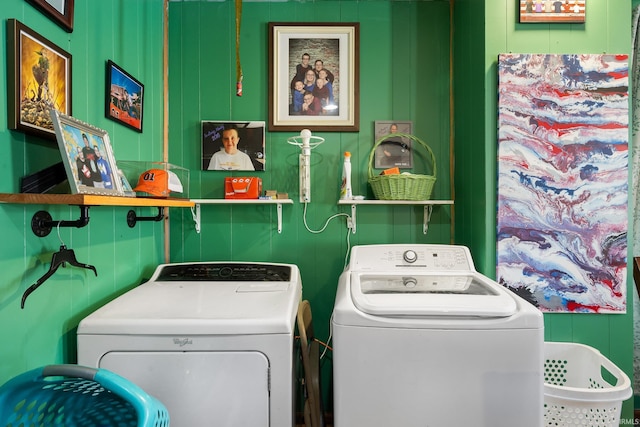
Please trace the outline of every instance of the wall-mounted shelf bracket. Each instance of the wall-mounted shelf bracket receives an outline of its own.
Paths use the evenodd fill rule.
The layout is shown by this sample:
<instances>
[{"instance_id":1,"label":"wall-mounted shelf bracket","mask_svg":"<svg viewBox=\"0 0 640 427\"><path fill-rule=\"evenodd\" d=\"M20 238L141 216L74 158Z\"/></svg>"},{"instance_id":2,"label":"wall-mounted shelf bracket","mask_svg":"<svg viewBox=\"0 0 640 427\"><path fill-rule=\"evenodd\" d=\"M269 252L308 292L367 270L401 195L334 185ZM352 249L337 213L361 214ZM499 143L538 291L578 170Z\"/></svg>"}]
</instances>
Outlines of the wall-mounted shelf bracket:
<instances>
[{"instance_id":1,"label":"wall-mounted shelf bracket","mask_svg":"<svg viewBox=\"0 0 640 427\"><path fill-rule=\"evenodd\" d=\"M426 235L428 231L429 225L429 221L430 221L433 208L433 205L424 205L423 220L423 234Z\"/></svg>"},{"instance_id":2,"label":"wall-mounted shelf bracket","mask_svg":"<svg viewBox=\"0 0 640 427\"><path fill-rule=\"evenodd\" d=\"M140 221L153 221L157 222L161 221L164 217L164 207L158 207L158 216L137 216L136 212L130 209L127 214L127 223L130 228L135 227L136 223Z\"/></svg>"},{"instance_id":3,"label":"wall-mounted shelf bracket","mask_svg":"<svg viewBox=\"0 0 640 427\"><path fill-rule=\"evenodd\" d=\"M347 220L348 222L348 228L350 228L352 233L355 234L356 232L356 222L357 224L356 217L356 213L357 209L355 204L351 204L351 217Z\"/></svg>"},{"instance_id":4,"label":"wall-mounted shelf bracket","mask_svg":"<svg viewBox=\"0 0 640 427\"><path fill-rule=\"evenodd\" d=\"M81 228L85 226L89 223L89 206L84 205L80 205L80 218L76 220L62 220L54 221L51 216L47 211L37 211L32 218L31 227L34 234L39 237L44 237L48 235L54 227L72 227Z\"/></svg>"}]
</instances>

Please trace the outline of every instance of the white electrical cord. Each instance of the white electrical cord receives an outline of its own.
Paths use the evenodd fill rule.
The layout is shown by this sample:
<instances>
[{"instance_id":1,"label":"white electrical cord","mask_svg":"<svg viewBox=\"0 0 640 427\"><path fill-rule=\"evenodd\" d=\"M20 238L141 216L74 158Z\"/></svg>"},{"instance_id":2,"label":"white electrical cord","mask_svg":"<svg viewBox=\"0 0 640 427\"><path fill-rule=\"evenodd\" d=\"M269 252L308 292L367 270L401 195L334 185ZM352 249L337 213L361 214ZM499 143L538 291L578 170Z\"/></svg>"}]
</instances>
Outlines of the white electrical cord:
<instances>
[{"instance_id":1,"label":"white electrical cord","mask_svg":"<svg viewBox=\"0 0 640 427\"><path fill-rule=\"evenodd\" d=\"M321 361L324 357L331 344L332 336L332 326L333 312L331 313L329 324L329 335L324 349L319 358L320 358Z\"/></svg>"},{"instance_id":2,"label":"white electrical cord","mask_svg":"<svg viewBox=\"0 0 640 427\"><path fill-rule=\"evenodd\" d=\"M318 230L314 230L310 229L307 223L306 217L307 207L308 203L304 203L303 219L305 227L309 232L317 234L323 232L326 228L331 220L337 217L341 216L345 216L350 219L349 215L345 213L341 213L335 214L328 218L322 228Z\"/></svg>"},{"instance_id":3,"label":"white electrical cord","mask_svg":"<svg viewBox=\"0 0 640 427\"><path fill-rule=\"evenodd\" d=\"M325 230L328 225L330 221L338 217L343 216L347 218L347 224L352 224L351 216L345 213L339 213L335 214L328 218L322 228L318 230L313 230L308 226L306 216L308 203L304 203L303 217L303 221L306 229L310 232L316 234L321 233ZM348 263L348 259L350 251L350 240L351 230L349 227L346 238L347 244L347 249L344 261L343 270L345 269Z\"/></svg>"}]
</instances>

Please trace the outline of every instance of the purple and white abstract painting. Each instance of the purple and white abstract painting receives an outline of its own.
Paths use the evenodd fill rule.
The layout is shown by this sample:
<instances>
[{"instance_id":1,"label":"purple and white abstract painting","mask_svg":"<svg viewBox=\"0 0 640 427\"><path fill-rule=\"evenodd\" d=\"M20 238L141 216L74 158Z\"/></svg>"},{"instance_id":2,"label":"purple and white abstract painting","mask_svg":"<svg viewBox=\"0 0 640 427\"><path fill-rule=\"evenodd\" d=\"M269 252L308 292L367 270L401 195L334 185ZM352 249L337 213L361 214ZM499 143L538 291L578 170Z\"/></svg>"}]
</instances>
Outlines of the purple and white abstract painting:
<instances>
[{"instance_id":1,"label":"purple and white abstract painting","mask_svg":"<svg viewBox=\"0 0 640 427\"><path fill-rule=\"evenodd\" d=\"M545 312L598 313L624 313L626 309L627 204L628 194L628 56L607 54L564 55L544 54L501 54L498 63L499 94L498 99L498 198L497 225L497 280Z\"/></svg>"}]
</instances>

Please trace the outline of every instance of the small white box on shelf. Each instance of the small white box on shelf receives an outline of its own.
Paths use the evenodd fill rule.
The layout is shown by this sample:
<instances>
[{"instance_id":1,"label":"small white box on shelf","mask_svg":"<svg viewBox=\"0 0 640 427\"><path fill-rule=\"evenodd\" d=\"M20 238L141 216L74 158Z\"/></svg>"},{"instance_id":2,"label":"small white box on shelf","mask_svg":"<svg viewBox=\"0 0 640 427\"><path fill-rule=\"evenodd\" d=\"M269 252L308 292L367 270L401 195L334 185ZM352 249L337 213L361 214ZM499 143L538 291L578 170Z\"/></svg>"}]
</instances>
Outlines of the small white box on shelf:
<instances>
[{"instance_id":1,"label":"small white box on shelf","mask_svg":"<svg viewBox=\"0 0 640 427\"><path fill-rule=\"evenodd\" d=\"M119 160L116 165L126 180L129 184L130 191L139 196L165 197L174 198L189 198L189 170L180 166L165 162Z\"/></svg>"}]
</instances>

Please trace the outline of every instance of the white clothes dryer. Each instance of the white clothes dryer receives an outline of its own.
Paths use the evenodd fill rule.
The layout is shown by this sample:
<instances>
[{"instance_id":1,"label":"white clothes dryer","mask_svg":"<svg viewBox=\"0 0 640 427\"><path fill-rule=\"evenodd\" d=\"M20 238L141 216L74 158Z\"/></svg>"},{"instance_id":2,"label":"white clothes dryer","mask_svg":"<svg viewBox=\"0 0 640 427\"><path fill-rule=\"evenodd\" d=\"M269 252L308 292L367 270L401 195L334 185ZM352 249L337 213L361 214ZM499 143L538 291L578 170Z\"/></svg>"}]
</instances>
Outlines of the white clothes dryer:
<instances>
[{"instance_id":1,"label":"white clothes dryer","mask_svg":"<svg viewBox=\"0 0 640 427\"><path fill-rule=\"evenodd\" d=\"M158 266L150 280L108 303L81 321L77 331L78 364L108 369L129 379L163 402L169 412L172 426L261 427L293 427L295 378L294 347L294 326L302 288L299 270L296 265L284 264L222 262L210 263L167 263Z\"/></svg>"},{"instance_id":2,"label":"white clothes dryer","mask_svg":"<svg viewBox=\"0 0 640 427\"><path fill-rule=\"evenodd\" d=\"M334 427L515 427L542 427L543 399L544 331L542 314L538 309L502 286L476 271L469 250L462 246L409 244L355 246L352 250L349 265L340 276L332 319L334 376Z\"/></svg>"}]
</instances>

